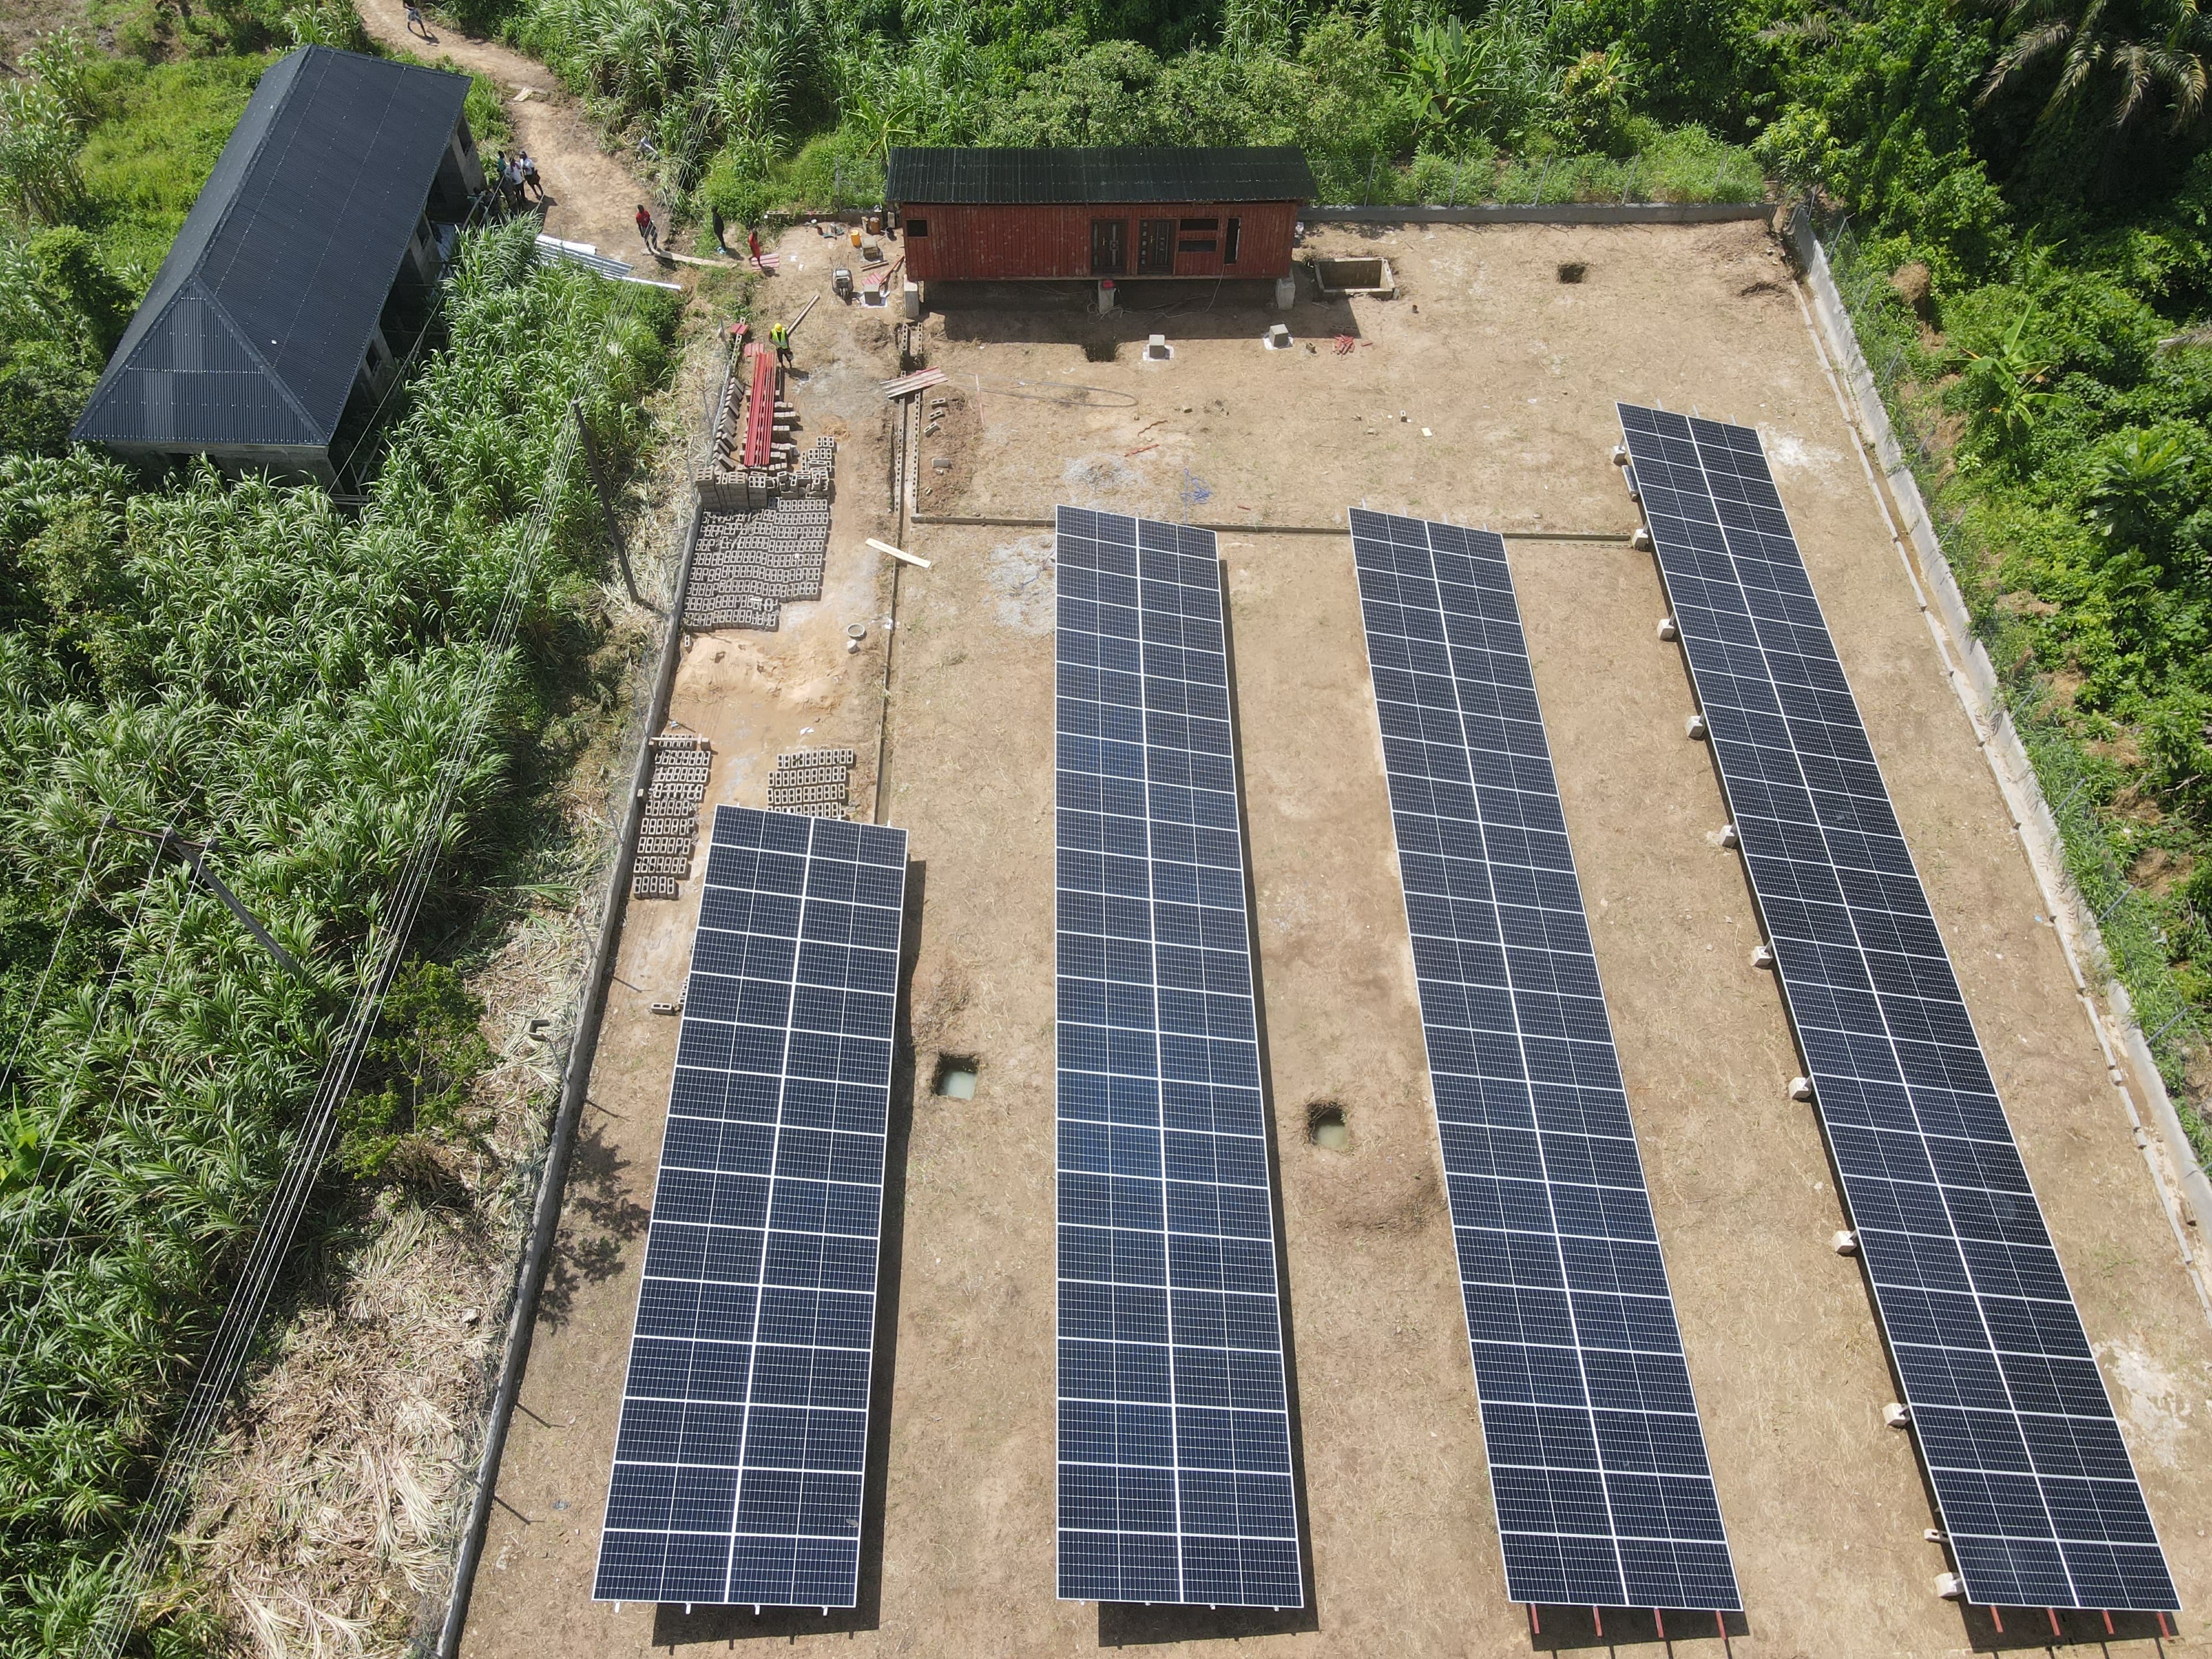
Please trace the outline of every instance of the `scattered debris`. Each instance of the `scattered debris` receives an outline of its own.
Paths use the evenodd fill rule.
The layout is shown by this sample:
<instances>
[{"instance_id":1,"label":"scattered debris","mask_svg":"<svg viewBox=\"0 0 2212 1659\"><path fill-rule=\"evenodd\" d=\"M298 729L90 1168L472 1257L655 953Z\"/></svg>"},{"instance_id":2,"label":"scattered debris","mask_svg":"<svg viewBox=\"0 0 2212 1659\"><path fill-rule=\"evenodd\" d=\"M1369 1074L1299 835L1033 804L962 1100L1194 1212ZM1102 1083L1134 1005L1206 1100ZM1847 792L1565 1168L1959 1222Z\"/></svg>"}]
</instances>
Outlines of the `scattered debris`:
<instances>
[{"instance_id":1,"label":"scattered debris","mask_svg":"<svg viewBox=\"0 0 2212 1659\"><path fill-rule=\"evenodd\" d=\"M1149 443L1124 453L1126 458L1130 458L1158 448L1158 443Z\"/></svg>"},{"instance_id":2,"label":"scattered debris","mask_svg":"<svg viewBox=\"0 0 2212 1659\"><path fill-rule=\"evenodd\" d=\"M1263 339L1263 343L1267 349L1278 351L1291 349L1295 343L1287 325L1279 323L1271 325Z\"/></svg>"},{"instance_id":3,"label":"scattered debris","mask_svg":"<svg viewBox=\"0 0 2212 1659\"><path fill-rule=\"evenodd\" d=\"M1583 281L1587 271L1587 265L1581 261L1561 262L1557 268L1557 280L1562 284L1578 284Z\"/></svg>"},{"instance_id":4,"label":"scattered debris","mask_svg":"<svg viewBox=\"0 0 2212 1659\"><path fill-rule=\"evenodd\" d=\"M1358 343L1354 336L1340 333L1334 337L1333 345L1334 355L1342 356L1351 355Z\"/></svg>"}]
</instances>

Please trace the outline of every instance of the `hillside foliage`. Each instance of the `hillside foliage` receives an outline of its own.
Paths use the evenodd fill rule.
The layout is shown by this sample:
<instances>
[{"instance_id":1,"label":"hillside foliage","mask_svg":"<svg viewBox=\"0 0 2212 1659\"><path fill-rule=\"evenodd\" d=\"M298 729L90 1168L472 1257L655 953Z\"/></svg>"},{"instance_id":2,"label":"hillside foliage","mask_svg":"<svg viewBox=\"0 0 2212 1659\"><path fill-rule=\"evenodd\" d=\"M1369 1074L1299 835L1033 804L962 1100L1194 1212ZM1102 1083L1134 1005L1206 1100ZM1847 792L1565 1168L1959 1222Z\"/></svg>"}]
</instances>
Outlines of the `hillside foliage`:
<instances>
[{"instance_id":1,"label":"hillside foliage","mask_svg":"<svg viewBox=\"0 0 2212 1659\"><path fill-rule=\"evenodd\" d=\"M179 1391L198 1361L363 963L360 952L402 863L431 822L441 771L459 744L508 580L524 551L574 397L606 449L626 457L645 434L641 401L665 373L672 307L574 270L538 266L527 223L471 238L450 282L443 345L416 377L368 507L349 514L318 489L224 482L208 470L150 482L88 452L0 457L0 1653L70 1651L111 1577ZM596 509L575 467L553 476L550 528L513 649L493 664L490 732L447 823L426 932L449 934L469 915L542 778L559 774L580 672L601 634ZM469 998L446 967L419 962L404 969L343 1125L339 1165L356 1182L409 1179L469 1144L467 1080L486 1059ZM184 867L119 826L216 840L216 867L311 975L306 985L286 975ZM157 1651L197 1651L210 1635L190 1596L145 1636Z\"/></svg>"}]
</instances>

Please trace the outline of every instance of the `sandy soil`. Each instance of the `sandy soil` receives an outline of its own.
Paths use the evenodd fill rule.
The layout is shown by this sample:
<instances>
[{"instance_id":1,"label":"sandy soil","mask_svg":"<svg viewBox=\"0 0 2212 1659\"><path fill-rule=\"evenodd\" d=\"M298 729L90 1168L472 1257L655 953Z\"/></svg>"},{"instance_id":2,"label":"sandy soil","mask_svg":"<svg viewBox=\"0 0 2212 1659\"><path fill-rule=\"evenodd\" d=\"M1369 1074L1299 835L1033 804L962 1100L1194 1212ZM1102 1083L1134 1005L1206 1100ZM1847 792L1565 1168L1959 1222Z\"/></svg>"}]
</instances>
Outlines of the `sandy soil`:
<instances>
[{"instance_id":1,"label":"sandy soil","mask_svg":"<svg viewBox=\"0 0 2212 1659\"><path fill-rule=\"evenodd\" d=\"M1236 1640L1286 1654L1522 1654L1599 1644L1587 1614L1526 1613L1504 1599L1346 543L1335 538L1224 535L1268 1060L1279 1158L1313 1606L1295 1619L1066 1605L1053 1601L1052 583L1048 537L1024 530L911 527L908 544L936 562L902 574L887 710L886 820L908 826L920 927L909 925L910 1117L894 1132L881 1352L861 1607L851 1616L595 1607L587 1601L673 1023L624 1013L677 983L689 904L641 912L596 1082L561 1295L541 1329L470 1631L469 1652L507 1656L731 1648L756 1638L867 1654L1026 1655ZM1400 298L1325 306L1310 296L1286 319L1315 351L1270 354L1258 337L1276 315L1231 292L1097 320L1052 297L932 295L929 359L953 374L940 432L925 445L926 513L1048 517L1055 501L1203 520L1340 523L1349 503L1524 530L1605 531L1624 537L1637 520L1608 453L1613 398L1657 400L1758 424L1790 510L2191 1607L2185 1635L2203 1635L2212 1490L2212 1341L1972 726L1948 684L1776 248L1759 227L1329 230L1325 248L1382 248L1396 266ZM1814 1121L1785 1097L1797 1065L1771 980L1747 965L1757 930L1704 750L1682 737L1690 700L1649 557L1608 543L1511 544L1522 608L1679 1311L1747 1607L1726 1651L1780 1659L2046 1646L2048 1626L1996 1634L1984 1613L1937 1601L1944 1565L1911 1444L1880 1422L1895 1394L1858 1269L1828 1236L1841 1224ZM808 620L771 639L702 642L687 666L678 714L711 727L745 793L795 723L867 729L861 662L824 667ZM837 546L879 509L882 455L862 441L842 455ZM939 1053L977 1055L970 1102L910 1097ZM1348 1147L1327 1151L1304 1133L1308 1105L1340 1103ZM832 331L801 349L851 351L860 390L887 352ZM1170 364L1096 358L1164 330ZM1098 389L1079 402L1015 383L1054 379ZM1650 1620L1607 1620L1607 1639L1650 1641ZM1675 1646L1723 1650L1711 1626L1674 1631ZM1560 262L1589 267L1579 286L1556 280ZM2067 1623L2075 1639L2102 1638L2093 1618Z\"/></svg>"},{"instance_id":2,"label":"sandy soil","mask_svg":"<svg viewBox=\"0 0 2212 1659\"><path fill-rule=\"evenodd\" d=\"M514 134L514 147L528 152L538 167L546 197L544 232L560 239L592 244L600 253L630 263L644 275L679 281L681 268L673 261L654 259L643 247L633 218L638 204L654 203L651 191L620 158L604 150L597 133L582 118L578 105L544 64L502 45L466 35L456 27L429 24L430 42L408 32L404 0L353 0L372 37L431 61L447 57L465 70L485 75L500 86ZM479 136L480 152L489 169L495 162L498 148ZM516 95L526 88L536 94L520 102Z\"/></svg>"}]
</instances>

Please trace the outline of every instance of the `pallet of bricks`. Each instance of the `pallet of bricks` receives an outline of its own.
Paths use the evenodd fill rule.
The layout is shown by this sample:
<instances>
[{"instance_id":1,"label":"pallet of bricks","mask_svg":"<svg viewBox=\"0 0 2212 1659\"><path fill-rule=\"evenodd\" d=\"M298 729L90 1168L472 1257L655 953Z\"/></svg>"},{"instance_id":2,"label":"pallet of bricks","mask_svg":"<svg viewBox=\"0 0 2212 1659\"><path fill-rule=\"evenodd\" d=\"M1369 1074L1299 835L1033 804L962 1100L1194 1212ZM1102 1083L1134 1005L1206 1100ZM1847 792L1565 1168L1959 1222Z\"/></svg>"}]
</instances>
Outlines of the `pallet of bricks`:
<instances>
[{"instance_id":1,"label":"pallet of bricks","mask_svg":"<svg viewBox=\"0 0 2212 1659\"><path fill-rule=\"evenodd\" d=\"M758 512L723 513L702 509L690 585L686 596L684 625L696 631L737 625L775 629L785 602L820 598L831 520L827 485L834 465L835 440L817 439L798 474Z\"/></svg>"},{"instance_id":2,"label":"pallet of bricks","mask_svg":"<svg viewBox=\"0 0 2212 1659\"><path fill-rule=\"evenodd\" d=\"M801 451L797 443L798 411L779 398L774 407L771 444L767 465L744 465L742 402L746 394L733 372L717 415L712 461L695 478L700 518L698 541L684 605L684 626L696 632L727 627L778 628L783 603L820 599L826 558L836 461L836 440L823 435Z\"/></svg>"},{"instance_id":3,"label":"pallet of bricks","mask_svg":"<svg viewBox=\"0 0 2212 1659\"><path fill-rule=\"evenodd\" d=\"M690 734L665 734L650 739L651 764L646 790L646 810L634 866L633 896L637 898L675 898L680 880L689 876L697 840L699 812L707 792L712 757L711 745L706 738Z\"/></svg>"},{"instance_id":4,"label":"pallet of bricks","mask_svg":"<svg viewBox=\"0 0 2212 1659\"><path fill-rule=\"evenodd\" d=\"M851 772L857 757L853 749L810 749L780 753L768 784L769 810L802 815L846 817Z\"/></svg>"}]
</instances>

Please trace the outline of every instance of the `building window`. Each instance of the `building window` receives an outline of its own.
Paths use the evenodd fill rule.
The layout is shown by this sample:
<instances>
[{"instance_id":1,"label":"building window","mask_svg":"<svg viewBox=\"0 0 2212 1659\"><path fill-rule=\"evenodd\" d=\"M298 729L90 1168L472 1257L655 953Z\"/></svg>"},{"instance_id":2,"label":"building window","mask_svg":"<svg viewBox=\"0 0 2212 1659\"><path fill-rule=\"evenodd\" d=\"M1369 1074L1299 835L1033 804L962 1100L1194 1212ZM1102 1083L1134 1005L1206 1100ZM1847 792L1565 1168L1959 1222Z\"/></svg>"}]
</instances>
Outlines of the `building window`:
<instances>
[{"instance_id":1,"label":"building window","mask_svg":"<svg viewBox=\"0 0 2212 1659\"><path fill-rule=\"evenodd\" d=\"M1227 219L1225 246L1223 257L1224 264L1233 264L1237 262L1241 240L1241 217L1231 216Z\"/></svg>"},{"instance_id":2,"label":"building window","mask_svg":"<svg viewBox=\"0 0 2212 1659\"><path fill-rule=\"evenodd\" d=\"M1183 253L1197 253L1212 254L1217 251L1218 243L1214 238L1186 238L1178 242L1178 252Z\"/></svg>"},{"instance_id":3,"label":"building window","mask_svg":"<svg viewBox=\"0 0 2212 1659\"><path fill-rule=\"evenodd\" d=\"M1185 218L1180 221L1180 230L1186 232L1213 232L1220 227L1218 218Z\"/></svg>"},{"instance_id":4,"label":"building window","mask_svg":"<svg viewBox=\"0 0 2212 1659\"><path fill-rule=\"evenodd\" d=\"M927 218L913 218L907 221L904 234L910 240L927 239L928 234L928 222Z\"/></svg>"}]
</instances>

